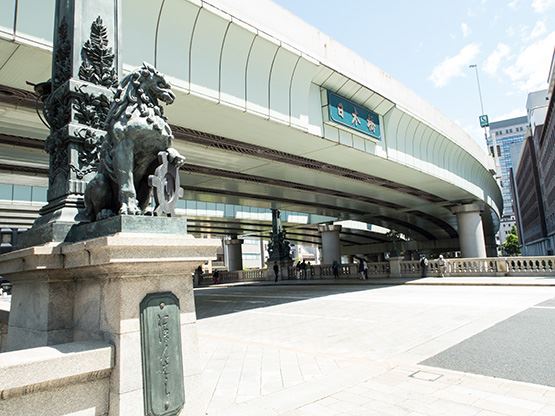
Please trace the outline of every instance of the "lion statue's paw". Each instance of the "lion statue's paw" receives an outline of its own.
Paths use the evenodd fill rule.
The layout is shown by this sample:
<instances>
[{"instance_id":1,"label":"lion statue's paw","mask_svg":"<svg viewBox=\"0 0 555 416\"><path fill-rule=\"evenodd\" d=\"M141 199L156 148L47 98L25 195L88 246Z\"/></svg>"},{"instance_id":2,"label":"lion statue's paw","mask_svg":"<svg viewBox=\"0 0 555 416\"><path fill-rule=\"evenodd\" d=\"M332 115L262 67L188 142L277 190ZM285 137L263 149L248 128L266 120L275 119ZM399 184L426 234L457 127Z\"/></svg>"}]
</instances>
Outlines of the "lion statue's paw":
<instances>
[{"instance_id":1,"label":"lion statue's paw","mask_svg":"<svg viewBox=\"0 0 555 416\"><path fill-rule=\"evenodd\" d=\"M103 209L97 214L96 219L97 221L109 218L115 215L113 211L109 209Z\"/></svg>"},{"instance_id":2,"label":"lion statue's paw","mask_svg":"<svg viewBox=\"0 0 555 416\"><path fill-rule=\"evenodd\" d=\"M180 167L185 164L186 158L180 154L177 150L171 147L166 150L168 154L169 158L169 162L174 164L178 167Z\"/></svg>"},{"instance_id":3,"label":"lion statue's paw","mask_svg":"<svg viewBox=\"0 0 555 416\"><path fill-rule=\"evenodd\" d=\"M122 203L119 212L120 215L140 215L141 211L139 207L138 206L134 204L130 204Z\"/></svg>"}]
</instances>

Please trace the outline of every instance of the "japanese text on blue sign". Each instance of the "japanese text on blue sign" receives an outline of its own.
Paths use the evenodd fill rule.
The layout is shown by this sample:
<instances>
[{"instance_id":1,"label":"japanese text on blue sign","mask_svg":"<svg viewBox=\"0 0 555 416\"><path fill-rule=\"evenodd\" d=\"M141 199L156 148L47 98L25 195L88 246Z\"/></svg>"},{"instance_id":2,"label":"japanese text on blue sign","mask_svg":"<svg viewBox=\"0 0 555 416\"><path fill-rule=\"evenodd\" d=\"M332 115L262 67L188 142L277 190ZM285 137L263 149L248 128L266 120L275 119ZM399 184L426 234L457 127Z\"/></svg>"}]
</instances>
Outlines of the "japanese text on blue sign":
<instances>
[{"instance_id":1,"label":"japanese text on blue sign","mask_svg":"<svg viewBox=\"0 0 555 416\"><path fill-rule=\"evenodd\" d=\"M332 92L327 91L329 114L330 121L337 123L379 140L381 140L381 132L379 115L361 106L356 104L351 101Z\"/></svg>"}]
</instances>

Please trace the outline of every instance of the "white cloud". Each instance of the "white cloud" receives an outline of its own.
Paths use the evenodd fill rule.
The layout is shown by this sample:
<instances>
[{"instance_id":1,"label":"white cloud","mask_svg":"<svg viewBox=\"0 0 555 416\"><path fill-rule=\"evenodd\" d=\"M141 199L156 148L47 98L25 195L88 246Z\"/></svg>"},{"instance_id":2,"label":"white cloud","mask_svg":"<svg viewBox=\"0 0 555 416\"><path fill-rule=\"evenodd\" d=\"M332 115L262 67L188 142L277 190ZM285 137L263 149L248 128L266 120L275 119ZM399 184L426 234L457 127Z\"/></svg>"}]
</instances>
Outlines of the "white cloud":
<instances>
[{"instance_id":1,"label":"white cloud","mask_svg":"<svg viewBox=\"0 0 555 416\"><path fill-rule=\"evenodd\" d=\"M513 0L508 3L509 7L513 9L517 9L519 5L519 1L521 0Z\"/></svg>"},{"instance_id":2,"label":"white cloud","mask_svg":"<svg viewBox=\"0 0 555 416\"><path fill-rule=\"evenodd\" d=\"M424 47L424 42L420 41L417 45L415 49L415 53L418 53L422 51Z\"/></svg>"},{"instance_id":3,"label":"white cloud","mask_svg":"<svg viewBox=\"0 0 555 416\"><path fill-rule=\"evenodd\" d=\"M554 6L555 6L555 0L533 0L532 3L532 7L535 12L539 13L543 13Z\"/></svg>"},{"instance_id":4,"label":"white cloud","mask_svg":"<svg viewBox=\"0 0 555 416\"><path fill-rule=\"evenodd\" d=\"M528 37L528 39L534 39L542 35L547 32L546 26L544 21L538 21L533 28Z\"/></svg>"},{"instance_id":5,"label":"white cloud","mask_svg":"<svg viewBox=\"0 0 555 416\"><path fill-rule=\"evenodd\" d=\"M436 87L443 87L452 79L456 77L464 76L464 72L468 65L472 63L479 53L480 49L479 45L475 43L471 43L461 49L457 55L447 58L433 69L429 79L433 82Z\"/></svg>"},{"instance_id":6,"label":"white cloud","mask_svg":"<svg viewBox=\"0 0 555 416\"><path fill-rule=\"evenodd\" d=\"M483 148L483 150L487 151L486 141L484 137L484 130L479 126L478 116L475 116L475 122L468 124L464 124L455 119L455 121L459 126Z\"/></svg>"},{"instance_id":7,"label":"white cloud","mask_svg":"<svg viewBox=\"0 0 555 416\"><path fill-rule=\"evenodd\" d=\"M517 37L519 41L527 39L529 39L533 29L531 30L529 26L524 24L521 24L517 25L512 25L508 27L505 31L506 35L509 37Z\"/></svg>"},{"instance_id":8,"label":"white cloud","mask_svg":"<svg viewBox=\"0 0 555 416\"><path fill-rule=\"evenodd\" d=\"M553 53L553 46L555 43L555 31L541 39L537 40L522 50L512 65L506 68L505 72L521 91L527 92L544 88L546 87L548 73Z\"/></svg>"},{"instance_id":9,"label":"white cloud","mask_svg":"<svg viewBox=\"0 0 555 416\"><path fill-rule=\"evenodd\" d=\"M490 121L494 121L505 120L518 117L525 116L526 116L526 110L523 106L523 108L516 108L508 112L501 114L493 116L492 116Z\"/></svg>"},{"instance_id":10,"label":"white cloud","mask_svg":"<svg viewBox=\"0 0 555 416\"><path fill-rule=\"evenodd\" d=\"M461 28L463 35L464 38L468 37L471 33L472 32L470 27L469 27L467 23L463 22L462 24L461 22Z\"/></svg>"},{"instance_id":11,"label":"white cloud","mask_svg":"<svg viewBox=\"0 0 555 416\"><path fill-rule=\"evenodd\" d=\"M510 47L503 43L499 43L496 48L486 59L483 67L485 72L491 75L495 75L502 61L509 56L510 52Z\"/></svg>"}]
</instances>

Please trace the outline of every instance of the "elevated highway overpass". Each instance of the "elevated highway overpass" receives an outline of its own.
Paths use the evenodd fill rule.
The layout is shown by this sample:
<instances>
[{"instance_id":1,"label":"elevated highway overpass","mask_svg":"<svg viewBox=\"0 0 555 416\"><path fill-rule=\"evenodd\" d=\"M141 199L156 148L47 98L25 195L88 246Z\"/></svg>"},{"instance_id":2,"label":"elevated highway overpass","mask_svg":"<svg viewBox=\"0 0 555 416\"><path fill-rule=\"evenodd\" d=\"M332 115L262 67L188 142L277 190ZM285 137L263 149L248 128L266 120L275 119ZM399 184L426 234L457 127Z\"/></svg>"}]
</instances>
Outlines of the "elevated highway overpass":
<instances>
[{"instance_id":1,"label":"elevated highway overpass","mask_svg":"<svg viewBox=\"0 0 555 416\"><path fill-rule=\"evenodd\" d=\"M484 235L489 245L493 245L503 198L492 174L494 163L482 148L459 127L384 72L270 1L231 0L122 0L123 33L120 52L126 71L146 61L154 64L168 75L178 99L165 110L176 136L175 147L188 157L181 177L186 199L293 211L361 221L397 230L415 241L428 242L451 249L460 236L464 255L481 257L485 252ZM0 18L0 182L23 181L46 184L47 155L39 148L48 133L35 112L35 100L26 81L39 82L50 78L53 3L27 0L6 0L8 13ZM355 122L360 111L362 128ZM370 118L376 134L370 134ZM346 123L336 118L343 112Z\"/></svg>"}]
</instances>

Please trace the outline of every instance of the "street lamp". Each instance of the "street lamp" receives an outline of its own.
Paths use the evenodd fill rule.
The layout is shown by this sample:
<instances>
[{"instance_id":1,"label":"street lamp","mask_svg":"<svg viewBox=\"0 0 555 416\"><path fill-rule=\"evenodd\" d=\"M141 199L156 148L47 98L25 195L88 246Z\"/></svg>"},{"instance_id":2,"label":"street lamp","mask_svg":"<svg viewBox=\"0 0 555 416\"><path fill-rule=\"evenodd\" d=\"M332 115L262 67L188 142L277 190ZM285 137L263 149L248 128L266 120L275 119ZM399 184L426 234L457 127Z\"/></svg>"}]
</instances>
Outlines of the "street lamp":
<instances>
[{"instance_id":1,"label":"street lamp","mask_svg":"<svg viewBox=\"0 0 555 416\"><path fill-rule=\"evenodd\" d=\"M479 95L480 102L481 108L481 116L485 116L482 96L480 83L479 79L478 68L477 64L473 64L469 65L469 68L474 68L475 70L476 77ZM484 125L484 136L487 143L487 125Z\"/></svg>"}]
</instances>

